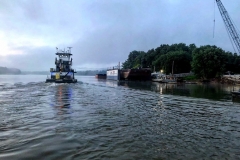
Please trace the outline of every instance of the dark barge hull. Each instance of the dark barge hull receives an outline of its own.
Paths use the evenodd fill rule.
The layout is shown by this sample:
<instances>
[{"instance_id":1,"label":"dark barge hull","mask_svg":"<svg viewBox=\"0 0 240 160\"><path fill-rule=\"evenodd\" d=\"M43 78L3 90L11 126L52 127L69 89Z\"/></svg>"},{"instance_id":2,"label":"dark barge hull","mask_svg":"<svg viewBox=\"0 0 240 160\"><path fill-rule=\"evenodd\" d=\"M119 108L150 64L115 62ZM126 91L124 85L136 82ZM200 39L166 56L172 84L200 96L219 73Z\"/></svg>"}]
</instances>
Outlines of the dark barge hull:
<instances>
[{"instance_id":1,"label":"dark barge hull","mask_svg":"<svg viewBox=\"0 0 240 160\"><path fill-rule=\"evenodd\" d=\"M124 80L140 81L146 81L151 80L151 69L149 68L142 68L138 69L125 69L121 70L121 79Z\"/></svg>"},{"instance_id":2,"label":"dark barge hull","mask_svg":"<svg viewBox=\"0 0 240 160\"><path fill-rule=\"evenodd\" d=\"M231 92L232 96L232 101L239 102L240 102L240 92L238 91L233 91Z\"/></svg>"},{"instance_id":3,"label":"dark barge hull","mask_svg":"<svg viewBox=\"0 0 240 160\"><path fill-rule=\"evenodd\" d=\"M44 83L76 83L77 81L77 79L46 79L46 82Z\"/></svg>"},{"instance_id":4,"label":"dark barge hull","mask_svg":"<svg viewBox=\"0 0 240 160\"><path fill-rule=\"evenodd\" d=\"M102 79L106 79L107 75L106 77L106 74L97 74L96 73L95 78Z\"/></svg>"},{"instance_id":5,"label":"dark barge hull","mask_svg":"<svg viewBox=\"0 0 240 160\"><path fill-rule=\"evenodd\" d=\"M240 92L238 91L233 91L231 93L233 98L234 97L239 97L240 99Z\"/></svg>"}]
</instances>

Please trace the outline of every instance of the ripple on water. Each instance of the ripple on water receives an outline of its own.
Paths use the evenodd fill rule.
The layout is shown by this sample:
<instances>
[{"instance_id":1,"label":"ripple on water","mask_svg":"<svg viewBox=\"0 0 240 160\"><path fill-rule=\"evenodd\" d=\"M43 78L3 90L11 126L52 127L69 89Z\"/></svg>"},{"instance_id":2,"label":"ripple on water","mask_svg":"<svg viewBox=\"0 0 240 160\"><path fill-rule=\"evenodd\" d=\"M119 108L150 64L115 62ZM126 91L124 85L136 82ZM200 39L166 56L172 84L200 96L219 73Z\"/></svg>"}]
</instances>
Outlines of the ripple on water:
<instances>
[{"instance_id":1,"label":"ripple on water","mask_svg":"<svg viewBox=\"0 0 240 160\"><path fill-rule=\"evenodd\" d=\"M240 116L239 105L221 101L213 101L205 99L198 99L187 97L162 94L146 90L141 90L129 88L122 86L105 86L102 84L95 84L80 82L76 84L68 84L60 85L40 83L15 84L11 86L0 86L5 88L4 93L0 92L0 159L94 159L218 159L236 159L240 158L239 152L240 144Z\"/></svg>"}]
</instances>

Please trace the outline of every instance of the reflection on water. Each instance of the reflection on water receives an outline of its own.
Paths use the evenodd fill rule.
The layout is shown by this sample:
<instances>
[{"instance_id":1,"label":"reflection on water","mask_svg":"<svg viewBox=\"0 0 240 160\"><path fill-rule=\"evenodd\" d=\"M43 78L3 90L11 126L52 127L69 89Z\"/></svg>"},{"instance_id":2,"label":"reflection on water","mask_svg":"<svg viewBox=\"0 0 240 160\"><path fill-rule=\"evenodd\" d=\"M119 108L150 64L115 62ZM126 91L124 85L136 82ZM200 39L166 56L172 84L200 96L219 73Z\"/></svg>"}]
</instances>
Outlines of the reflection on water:
<instances>
[{"instance_id":1,"label":"reflection on water","mask_svg":"<svg viewBox=\"0 0 240 160\"><path fill-rule=\"evenodd\" d=\"M240 90L240 85L223 84L211 83L186 84L184 83L171 84L154 82L148 81L116 81L106 80L100 79L102 80L97 80L101 83L106 83L107 86L115 87L122 86L130 89L147 90L151 91L158 92L161 94L172 95L184 96L198 98L203 98L213 100L228 101L232 101L231 91L236 90ZM240 101L240 97L239 99L235 99L234 102L236 102Z\"/></svg>"},{"instance_id":2,"label":"reflection on water","mask_svg":"<svg viewBox=\"0 0 240 160\"><path fill-rule=\"evenodd\" d=\"M53 110L60 119L65 119L70 118L73 111L72 110L72 96L73 92L72 89L73 89L71 85L69 84L56 84L54 87L53 93L54 93L52 97L49 100Z\"/></svg>"},{"instance_id":3,"label":"reflection on water","mask_svg":"<svg viewBox=\"0 0 240 160\"><path fill-rule=\"evenodd\" d=\"M54 105L55 107L64 108L70 108L71 106L72 90L72 88L67 84L60 84L62 85L57 85L56 90L54 97L54 101L53 99Z\"/></svg>"},{"instance_id":4,"label":"reflection on water","mask_svg":"<svg viewBox=\"0 0 240 160\"><path fill-rule=\"evenodd\" d=\"M146 90L157 92L161 94L185 96L197 98L204 98L214 100L228 101L231 100L231 94L230 94L233 88L233 86L232 85L214 84L186 84L182 83L174 84L161 83L153 82L141 82L135 81L137 82L131 81L118 81L120 82L114 81L106 81L107 86L115 86L115 87L119 86L123 86L131 89Z\"/></svg>"}]
</instances>

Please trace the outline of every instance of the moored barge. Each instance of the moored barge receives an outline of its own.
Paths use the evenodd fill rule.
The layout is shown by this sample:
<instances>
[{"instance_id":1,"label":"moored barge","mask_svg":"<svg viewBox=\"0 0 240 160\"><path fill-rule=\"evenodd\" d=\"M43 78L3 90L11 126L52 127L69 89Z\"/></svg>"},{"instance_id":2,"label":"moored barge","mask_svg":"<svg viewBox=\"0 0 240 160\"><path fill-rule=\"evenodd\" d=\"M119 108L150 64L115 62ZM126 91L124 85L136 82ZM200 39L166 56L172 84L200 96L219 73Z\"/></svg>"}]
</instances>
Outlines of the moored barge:
<instances>
[{"instance_id":1,"label":"moored barge","mask_svg":"<svg viewBox=\"0 0 240 160\"><path fill-rule=\"evenodd\" d=\"M149 68L140 68L136 69L122 69L121 72L121 79L126 80L140 81L144 81L151 80L151 69Z\"/></svg>"},{"instance_id":2,"label":"moored barge","mask_svg":"<svg viewBox=\"0 0 240 160\"><path fill-rule=\"evenodd\" d=\"M58 56L58 60L56 57L55 62L55 68L50 68L50 78L48 78L46 79L46 83L50 82L61 83L76 83L77 81L74 76L74 72L75 73L77 72L73 70L71 66L72 66L72 60L71 55L72 57L71 50L72 47L68 47L69 50L65 51L61 50L59 51L57 47L57 51L56 55Z\"/></svg>"},{"instance_id":3,"label":"moored barge","mask_svg":"<svg viewBox=\"0 0 240 160\"><path fill-rule=\"evenodd\" d=\"M106 79L106 74L103 73L99 73L95 75L95 78L100 79Z\"/></svg>"},{"instance_id":4,"label":"moored barge","mask_svg":"<svg viewBox=\"0 0 240 160\"><path fill-rule=\"evenodd\" d=\"M106 79L109 80L115 80L117 81L122 80L139 81L144 81L151 80L151 68L144 68L126 69L121 69L120 66L120 61L118 65L119 66L117 66L107 69L106 74L107 75Z\"/></svg>"},{"instance_id":5,"label":"moored barge","mask_svg":"<svg viewBox=\"0 0 240 160\"><path fill-rule=\"evenodd\" d=\"M114 80L119 81L121 79L120 76L121 69L120 68L120 61L118 65L119 66L111 67L113 68L108 68L106 72L106 79L109 80Z\"/></svg>"},{"instance_id":6,"label":"moored barge","mask_svg":"<svg viewBox=\"0 0 240 160\"><path fill-rule=\"evenodd\" d=\"M112 68L114 69L108 69L106 73L107 77L106 76L107 80L118 80L116 81L120 80L120 72L121 70L117 68Z\"/></svg>"}]
</instances>

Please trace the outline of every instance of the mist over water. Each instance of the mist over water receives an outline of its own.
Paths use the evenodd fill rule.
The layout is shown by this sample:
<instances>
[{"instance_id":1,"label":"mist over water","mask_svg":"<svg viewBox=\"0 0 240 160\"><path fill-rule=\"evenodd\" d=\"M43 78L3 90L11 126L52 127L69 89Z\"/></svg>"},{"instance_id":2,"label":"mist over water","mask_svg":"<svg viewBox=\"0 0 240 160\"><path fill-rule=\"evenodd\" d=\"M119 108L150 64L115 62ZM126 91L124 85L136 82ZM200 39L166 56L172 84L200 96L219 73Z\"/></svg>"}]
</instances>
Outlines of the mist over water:
<instances>
[{"instance_id":1,"label":"mist over water","mask_svg":"<svg viewBox=\"0 0 240 160\"><path fill-rule=\"evenodd\" d=\"M102 80L98 80L93 77L83 77L77 76L78 83L74 84L58 84L44 83L46 76L34 76L27 75L23 76L19 76L17 81L15 76L0 76L0 159L226 159L240 159L240 103L232 101L230 93L232 86L216 85L170 85L147 82L119 82Z\"/></svg>"}]
</instances>

